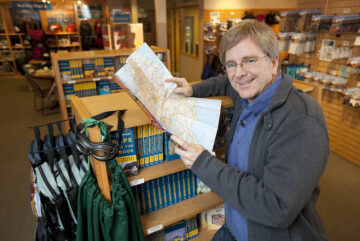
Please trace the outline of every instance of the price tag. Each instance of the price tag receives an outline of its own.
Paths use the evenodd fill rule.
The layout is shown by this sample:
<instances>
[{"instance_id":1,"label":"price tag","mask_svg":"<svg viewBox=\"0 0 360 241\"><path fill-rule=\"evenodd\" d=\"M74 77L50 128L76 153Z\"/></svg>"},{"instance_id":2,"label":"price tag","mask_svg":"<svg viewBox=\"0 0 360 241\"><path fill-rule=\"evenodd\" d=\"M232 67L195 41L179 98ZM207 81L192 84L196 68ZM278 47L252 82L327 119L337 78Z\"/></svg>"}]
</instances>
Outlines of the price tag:
<instances>
[{"instance_id":1,"label":"price tag","mask_svg":"<svg viewBox=\"0 0 360 241\"><path fill-rule=\"evenodd\" d=\"M347 14L350 13L350 8L344 8L343 11L343 13Z\"/></svg>"},{"instance_id":2,"label":"price tag","mask_svg":"<svg viewBox=\"0 0 360 241\"><path fill-rule=\"evenodd\" d=\"M145 183L144 182L144 178L140 178L142 179L137 179L132 181L128 184L130 184L130 186L135 186L141 184Z\"/></svg>"},{"instance_id":3,"label":"price tag","mask_svg":"<svg viewBox=\"0 0 360 241\"><path fill-rule=\"evenodd\" d=\"M113 79L113 77L112 76L108 76L108 79Z\"/></svg>"},{"instance_id":4,"label":"price tag","mask_svg":"<svg viewBox=\"0 0 360 241\"><path fill-rule=\"evenodd\" d=\"M350 46L350 42L348 41L343 41L343 46Z\"/></svg>"},{"instance_id":5,"label":"price tag","mask_svg":"<svg viewBox=\"0 0 360 241\"><path fill-rule=\"evenodd\" d=\"M100 81L100 78L93 78L93 81Z\"/></svg>"},{"instance_id":6,"label":"price tag","mask_svg":"<svg viewBox=\"0 0 360 241\"><path fill-rule=\"evenodd\" d=\"M148 229L147 232L148 235L155 232L163 229L163 225L161 224L159 225L158 225L154 227Z\"/></svg>"},{"instance_id":7,"label":"price tag","mask_svg":"<svg viewBox=\"0 0 360 241\"><path fill-rule=\"evenodd\" d=\"M73 84L77 82L74 80L70 81L68 81L68 84Z\"/></svg>"}]
</instances>

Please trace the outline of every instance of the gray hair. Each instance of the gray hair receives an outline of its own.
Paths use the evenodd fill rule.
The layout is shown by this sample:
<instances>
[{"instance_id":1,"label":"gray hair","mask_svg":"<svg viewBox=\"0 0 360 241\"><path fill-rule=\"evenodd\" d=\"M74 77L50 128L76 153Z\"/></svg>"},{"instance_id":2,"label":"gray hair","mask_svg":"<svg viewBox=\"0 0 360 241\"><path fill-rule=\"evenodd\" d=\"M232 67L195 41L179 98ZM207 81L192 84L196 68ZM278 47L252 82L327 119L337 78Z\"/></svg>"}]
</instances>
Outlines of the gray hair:
<instances>
[{"instance_id":1,"label":"gray hair","mask_svg":"<svg viewBox=\"0 0 360 241\"><path fill-rule=\"evenodd\" d=\"M223 37L220 43L219 50L221 63L225 64L226 60L226 51L231 48L235 45L240 41L249 36L262 50L270 59L274 59L277 55L279 58L279 49L278 40L276 35L272 29L264 23L260 22L255 19L248 19L240 22L235 25L228 30ZM280 68L280 61L279 63L279 70Z\"/></svg>"}]
</instances>

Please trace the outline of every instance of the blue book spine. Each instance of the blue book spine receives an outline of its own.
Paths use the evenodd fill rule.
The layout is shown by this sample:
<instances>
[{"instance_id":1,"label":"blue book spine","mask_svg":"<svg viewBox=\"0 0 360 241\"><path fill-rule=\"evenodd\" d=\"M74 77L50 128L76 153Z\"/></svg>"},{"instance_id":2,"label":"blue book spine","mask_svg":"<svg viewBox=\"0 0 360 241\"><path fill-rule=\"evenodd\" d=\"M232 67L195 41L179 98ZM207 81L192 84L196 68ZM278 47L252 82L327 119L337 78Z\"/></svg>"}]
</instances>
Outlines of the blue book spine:
<instances>
[{"instance_id":1,"label":"blue book spine","mask_svg":"<svg viewBox=\"0 0 360 241\"><path fill-rule=\"evenodd\" d=\"M151 211L153 211L157 210L157 207L155 197L156 199L155 195L155 191L154 180L150 180L149 182L148 180L150 191L150 195L151 207L152 207Z\"/></svg>"},{"instance_id":2,"label":"blue book spine","mask_svg":"<svg viewBox=\"0 0 360 241\"><path fill-rule=\"evenodd\" d=\"M150 165L149 160L149 138L148 133L149 135L148 128L149 125L144 125L143 128L143 150L145 162L145 167L148 167Z\"/></svg>"},{"instance_id":3,"label":"blue book spine","mask_svg":"<svg viewBox=\"0 0 360 241\"><path fill-rule=\"evenodd\" d=\"M176 160L180 158L180 156L175 153L175 143L171 141L168 135L169 134L165 134L165 157L166 161L171 161Z\"/></svg>"},{"instance_id":4,"label":"blue book spine","mask_svg":"<svg viewBox=\"0 0 360 241\"><path fill-rule=\"evenodd\" d=\"M178 190L177 191L179 196L178 201L179 202L184 200L183 198L182 191L182 187L181 174L180 176L181 172L178 172L174 175L176 175L177 186Z\"/></svg>"},{"instance_id":5,"label":"blue book spine","mask_svg":"<svg viewBox=\"0 0 360 241\"><path fill-rule=\"evenodd\" d=\"M161 209L163 206L161 196L161 192L160 179L158 178L154 180L155 187L156 201L157 209Z\"/></svg>"},{"instance_id":6,"label":"blue book spine","mask_svg":"<svg viewBox=\"0 0 360 241\"><path fill-rule=\"evenodd\" d=\"M177 173L173 173L175 174L172 174L173 178L173 183L175 195L175 203L176 203L180 202L179 189L179 185L177 175Z\"/></svg>"},{"instance_id":7,"label":"blue book spine","mask_svg":"<svg viewBox=\"0 0 360 241\"><path fill-rule=\"evenodd\" d=\"M142 126L138 126L137 129L137 135L138 141L137 139L138 147L138 157L140 161L139 160L140 166L140 168L144 168L145 166L144 160L143 145L143 133Z\"/></svg>"},{"instance_id":8,"label":"blue book spine","mask_svg":"<svg viewBox=\"0 0 360 241\"><path fill-rule=\"evenodd\" d=\"M192 176L192 180L193 192L192 197L195 197L197 194L197 183L196 179L197 179L195 175L191 172Z\"/></svg>"},{"instance_id":9,"label":"blue book spine","mask_svg":"<svg viewBox=\"0 0 360 241\"><path fill-rule=\"evenodd\" d=\"M189 198L189 196L187 192L187 188L188 184L187 186L186 170L181 172L181 177L183 185L182 189L183 191L183 199L185 200Z\"/></svg>"},{"instance_id":10,"label":"blue book spine","mask_svg":"<svg viewBox=\"0 0 360 241\"><path fill-rule=\"evenodd\" d=\"M151 207L150 192L149 187L149 183L147 182L145 182L144 185L145 202L146 212L147 213L151 212L152 208Z\"/></svg>"},{"instance_id":11,"label":"blue book spine","mask_svg":"<svg viewBox=\"0 0 360 241\"><path fill-rule=\"evenodd\" d=\"M164 160L164 154L163 156L164 151L163 140L164 136L163 131L159 130L158 131L157 139L158 141L158 149L159 163L162 163Z\"/></svg>"},{"instance_id":12,"label":"blue book spine","mask_svg":"<svg viewBox=\"0 0 360 241\"><path fill-rule=\"evenodd\" d=\"M154 158L154 129L152 124L149 124L148 128L149 136L149 147L148 145L149 151L149 162L150 166L155 165Z\"/></svg>"},{"instance_id":13,"label":"blue book spine","mask_svg":"<svg viewBox=\"0 0 360 241\"><path fill-rule=\"evenodd\" d=\"M184 175L184 171L180 172L178 172L179 180L180 184L180 188L182 189L180 189L182 200L186 200L185 189L185 182Z\"/></svg>"},{"instance_id":14,"label":"blue book spine","mask_svg":"<svg viewBox=\"0 0 360 241\"><path fill-rule=\"evenodd\" d=\"M191 178L190 174L191 176L190 172L191 172L190 170L186 170L185 172L186 184L186 194L187 198L191 198L192 197L191 190Z\"/></svg>"},{"instance_id":15,"label":"blue book spine","mask_svg":"<svg viewBox=\"0 0 360 241\"><path fill-rule=\"evenodd\" d=\"M154 142L153 146L154 160L154 165L159 164L159 160L158 147L158 132L159 132L157 128L153 125L152 124L153 132L153 144Z\"/></svg>"},{"instance_id":16,"label":"blue book spine","mask_svg":"<svg viewBox=\"0 0 360 241\"><path fill-rule=\"evenodd\" d=\"M140 211L140 215L145 214L144 201L143 185L137 185L137 194L139 202L140 209L139 213Z\"/></svg>"},{"instance_id":17,"label":"blue book spine","mask_svg":"<svg viewBox=\"0 0 360 241\"><path fill-rule=\"evenodd\" d=\"M170 194L170 205L172 205L176 203L176 199L175 186L173 175L173 174L167 176L168 178L168 183Z\"/></svg>"},{"instance_id":18,"label":"blue book spine","mask_svg":"<svg viewBox=\"0 0 360 241\"><path fill-rule=\"evenodd\" d=\"M166 194L166 190L165 177L161 177L159 178L160 180L160 189L162 202L162 206L164 207L168 206L168 200Z\"/></svg>"}]
</instances>

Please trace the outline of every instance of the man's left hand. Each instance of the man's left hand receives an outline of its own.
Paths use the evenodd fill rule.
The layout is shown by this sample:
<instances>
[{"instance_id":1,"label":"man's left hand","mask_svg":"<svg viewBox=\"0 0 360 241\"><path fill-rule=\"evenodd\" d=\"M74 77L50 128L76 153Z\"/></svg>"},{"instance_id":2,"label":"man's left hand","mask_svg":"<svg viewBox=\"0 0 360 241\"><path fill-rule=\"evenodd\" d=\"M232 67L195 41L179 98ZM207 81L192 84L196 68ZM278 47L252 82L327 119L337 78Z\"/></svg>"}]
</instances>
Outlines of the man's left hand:
<instances>
[{"instance_id":1,"label":"man's left hand","mask_svg":"<svg viewBox=\"0 0 360 241\"><path fill-rule=\"evenodd\" d=\"M190 169L195 161L198 157L205 149L203 146L195 144L191 144L184 141L178 137L173 135L169 138L173 141L178 144L175 147L175 153L179 155L185 166Z\"/></svg>"}]
</instances>

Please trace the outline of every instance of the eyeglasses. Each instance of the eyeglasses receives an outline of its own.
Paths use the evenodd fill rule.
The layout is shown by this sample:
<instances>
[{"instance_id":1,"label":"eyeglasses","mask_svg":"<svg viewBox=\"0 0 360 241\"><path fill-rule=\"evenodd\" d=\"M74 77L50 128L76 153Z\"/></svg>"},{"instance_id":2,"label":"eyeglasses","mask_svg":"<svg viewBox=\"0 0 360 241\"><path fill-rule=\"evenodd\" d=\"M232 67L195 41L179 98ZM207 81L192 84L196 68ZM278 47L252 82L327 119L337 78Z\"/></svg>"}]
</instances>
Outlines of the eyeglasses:
<instances>
[{"instance_id":1,"label":"eyeglasses","mask_svg":"<svg viewBox=\"0 0 360 241\"><path fill-rule=\"evenodd\" d=\"M234 72L236 71L236 67L239 66L246 70L250 68L255 65L258 61L268 56L266 54L265 56L258 58L253 57L241 59L243 60L239 63L237 63L233 61L227 62L223 67L224 71L230 72Z\"/></svg>"}]
</instances>

